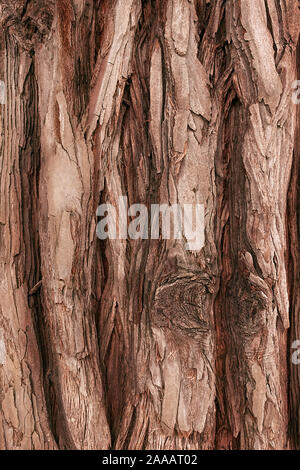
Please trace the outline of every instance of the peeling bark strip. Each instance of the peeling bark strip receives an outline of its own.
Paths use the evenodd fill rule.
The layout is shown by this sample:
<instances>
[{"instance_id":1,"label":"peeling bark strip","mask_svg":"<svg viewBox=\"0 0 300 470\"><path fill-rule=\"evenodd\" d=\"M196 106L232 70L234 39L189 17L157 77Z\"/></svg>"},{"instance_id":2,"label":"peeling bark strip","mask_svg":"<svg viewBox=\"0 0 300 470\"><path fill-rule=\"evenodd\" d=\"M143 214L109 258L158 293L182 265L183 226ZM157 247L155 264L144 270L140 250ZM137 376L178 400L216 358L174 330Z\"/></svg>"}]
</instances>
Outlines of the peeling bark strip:
<instances>
[{"instance_id":1,"label":"peeling bark strip","mask_svg":"<svg viewBox=\"0 0 300 470\"><path fill-rule=\"evenodd\" d=\"M0 188L0 449L300 449L299 366L292 363L292 346L299 337L299 107L292 99L294 81L299 79L299 10L296 0L125 0L0 1L0 123ZM111 203L115 208L125 195L129 206L139 202L150 210L151 204L205 204L205 247L195 253L185 249L186 240L133 240L129 238L98 240L96 210L99 204Z\"/></svg>"}]
</instances>

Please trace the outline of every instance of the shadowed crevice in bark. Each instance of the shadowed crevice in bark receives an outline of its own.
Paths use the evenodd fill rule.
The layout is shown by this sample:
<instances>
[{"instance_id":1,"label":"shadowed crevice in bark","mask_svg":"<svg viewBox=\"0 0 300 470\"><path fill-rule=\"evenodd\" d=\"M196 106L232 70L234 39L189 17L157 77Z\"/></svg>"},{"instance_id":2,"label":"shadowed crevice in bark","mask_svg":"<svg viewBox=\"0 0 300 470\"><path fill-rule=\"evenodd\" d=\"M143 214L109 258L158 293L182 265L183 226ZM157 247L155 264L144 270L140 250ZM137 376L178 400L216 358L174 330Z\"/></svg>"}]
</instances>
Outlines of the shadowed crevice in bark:
<instances>
[{"instance_id":1,"label":"shadowed crevice in bark","mask_svg":"<svg viewBox=\"0 0 300 470\"><path fill-rule=\"evenodd\" d=\"M237 149L234 144L235 140L235 126L239 118L240 103L236 97L229 78L227 86L229 91L224 92L224 101L227 101L227 113L220 127L219 151L216 157L216 176L218 208L216 215L216 231L218 243L219 262L221 271L219 291L214 304L216 336L216 376L217 380L216 403L216 449L239 449L239 435L235 436L231 420L231 410L227 408L230 394L228 387L228 370L227 359L231 354L231 340L232 330L229 323L232 313L228 307L228 290L235 271L236 261L232 256L232 245L234 241L234 229L232 221L234 214L232 210L232 200L237 197L235 193L236 187L233 182L234 172L241 177L242 173L238 168L239 164L235 160L238 156Z\"/></svg>"}]
</instances>

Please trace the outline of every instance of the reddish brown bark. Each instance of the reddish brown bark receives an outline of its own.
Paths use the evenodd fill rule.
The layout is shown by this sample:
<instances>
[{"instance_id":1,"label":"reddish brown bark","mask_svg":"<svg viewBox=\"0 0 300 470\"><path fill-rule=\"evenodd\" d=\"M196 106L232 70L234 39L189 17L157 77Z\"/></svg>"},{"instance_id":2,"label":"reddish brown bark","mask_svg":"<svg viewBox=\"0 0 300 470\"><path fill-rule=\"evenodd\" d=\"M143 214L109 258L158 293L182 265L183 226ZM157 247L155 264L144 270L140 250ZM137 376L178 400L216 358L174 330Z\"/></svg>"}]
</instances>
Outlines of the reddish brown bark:
<instances>
[{"instance_id":1,"label":"reddish brown bark","mask_svg":"<svg viewBox=\"0 0 300 470\"><path fill-rule=\"evenodd\" d=\"M6 85L6 103L1 105L0 170L0 449L299 449L299 367L291 362L292 343L300 338L299 323L299 107L292 101L292 86L300 73L296 54L300 21L297 2L293 0L145 0L118 0L0 1L0 78ZM96 207L101 203L118 204L118 197L126 195L130 204L205 204L205 245L200 251L186 251L185 240L98 240L96 234Z\"/></svg>"}]
</instances>

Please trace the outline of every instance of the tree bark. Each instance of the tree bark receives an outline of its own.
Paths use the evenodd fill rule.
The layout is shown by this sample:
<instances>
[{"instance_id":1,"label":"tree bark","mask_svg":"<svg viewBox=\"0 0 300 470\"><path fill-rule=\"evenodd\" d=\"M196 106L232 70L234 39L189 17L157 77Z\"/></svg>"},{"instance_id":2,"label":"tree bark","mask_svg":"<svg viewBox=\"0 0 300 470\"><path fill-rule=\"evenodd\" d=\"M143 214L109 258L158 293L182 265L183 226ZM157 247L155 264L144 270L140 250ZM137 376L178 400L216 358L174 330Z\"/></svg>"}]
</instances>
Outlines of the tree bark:
<instances>
[{"instance_id":1,"label":"tree bark","mask_svg":"<svg viewBox=\"0 0 300 470\"><path fill-rule=\"evenodd\" d=\"M13 0L0 0L0 79L5 83L6 101L1 106L0 237L0 449L300 449L300 367L291 362L293 342L300 340L299 265L299 107L292 100L293 84L299 75L299 6L295 0ZM205 244L201 250L186 251L186 240L116 239L98 240L96 233L96 208L104 202L117 206L119 196L128 197L128 204L186 204L205 205Z\"/></svg>"}]
</instances>

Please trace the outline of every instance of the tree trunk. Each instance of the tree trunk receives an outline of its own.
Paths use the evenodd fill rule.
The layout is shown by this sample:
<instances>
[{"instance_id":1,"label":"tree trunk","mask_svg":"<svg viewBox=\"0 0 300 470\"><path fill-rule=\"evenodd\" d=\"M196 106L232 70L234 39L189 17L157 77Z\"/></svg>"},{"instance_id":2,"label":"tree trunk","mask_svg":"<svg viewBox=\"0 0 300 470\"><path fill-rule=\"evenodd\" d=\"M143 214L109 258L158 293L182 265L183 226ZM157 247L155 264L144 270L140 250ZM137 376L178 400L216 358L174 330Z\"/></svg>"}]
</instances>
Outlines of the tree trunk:
<instances>
[{"instance_id":1,"label":"tree trunk","mask_svg":"<svg viewBox=\"0 0 300 470\"><path fill-rule=\"evenodd\" d=\"M300 339L299 266L299 107L292 98L294 81L300 76L299 11L296 0L0 0L0 79L5 85L5 101L1 104L0 241L0 449L300 449L300 366L292 361L293 344ZM128 197L128 205L177 204L203 204L205 209L205 245L199 250L187 250L185 239L97 239L97 206L108 202L117 208L120 196Z\"/></svg>"}]
</instances>

